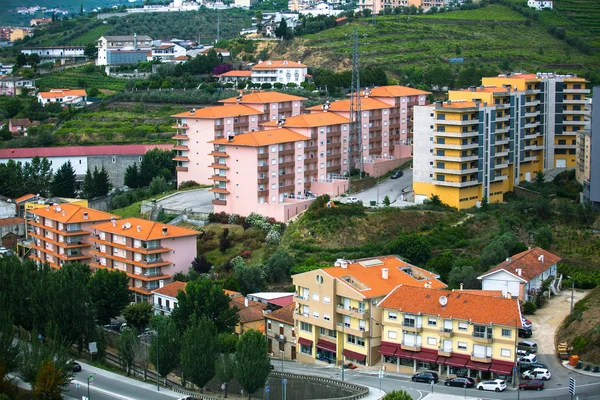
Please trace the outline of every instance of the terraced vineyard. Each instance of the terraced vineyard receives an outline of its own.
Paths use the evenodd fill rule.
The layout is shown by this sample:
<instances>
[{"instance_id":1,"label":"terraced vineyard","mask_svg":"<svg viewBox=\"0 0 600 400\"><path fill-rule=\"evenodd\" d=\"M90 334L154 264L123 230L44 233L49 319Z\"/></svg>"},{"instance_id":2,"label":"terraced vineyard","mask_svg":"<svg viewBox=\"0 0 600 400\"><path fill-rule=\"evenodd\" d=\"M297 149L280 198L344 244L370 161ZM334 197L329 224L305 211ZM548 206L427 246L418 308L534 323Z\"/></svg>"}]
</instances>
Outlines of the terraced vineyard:
<instances>
[{"instance_id":1,"label":"terraced vineyard","mask_svg":"<svg viewBox=\"0 0 600 400\"><path fill-rule=\"evenodd\" d=\"M583 29L588 31L593 37L589 38L595 42L593 47L600 47L600 1L596 0L554 0L555 9L559 12L565 14L568 18L573 20L577 25L577 29Z\"/></svg>"},{"instance_id":2,"label":"terraced vineyard","mask_svg":"<svg viewBox=\"0 0 600 400\"><path fill-rule=\"evenodd\" d=\"M549 71L576 73L586 76L600 67L600 58L583 54L573 47L549 34L544 26L528 21L521 15L503 5L491 5L485 8L471 11L460 11L434 15L412 16L379 16L374 26L369 18L347 25L294 39L293 44L283 43L278 47L274 56L290 59L300 59L308 65L327 67L339 71L349 68L352 32L358 28L361 64L365 66L380 66L394 76L400 76L408 68L430 68L436 65L450 65L454 73L464 66L460 64L449 64L449 58L462 57L466 64L474 63L499 72L506 72L507 66L510 70Z\"/></svg>"},{"instance_id":3,"label":"terraced vineyard","mask_svg":"<svg viewBox=\"0 0 600 400\"><path fill-rule=\"evenodd\" d=\"M112 91L120 91L124 90L127 80L109 77L100 72L95 68L91 68L85 67L67 69L62 71L55 72L50 75L43 76L36 80L38 87L42 92L54 88L90 88L94 87L98 89L106 89Z\"/></svg>"}]
</instances>

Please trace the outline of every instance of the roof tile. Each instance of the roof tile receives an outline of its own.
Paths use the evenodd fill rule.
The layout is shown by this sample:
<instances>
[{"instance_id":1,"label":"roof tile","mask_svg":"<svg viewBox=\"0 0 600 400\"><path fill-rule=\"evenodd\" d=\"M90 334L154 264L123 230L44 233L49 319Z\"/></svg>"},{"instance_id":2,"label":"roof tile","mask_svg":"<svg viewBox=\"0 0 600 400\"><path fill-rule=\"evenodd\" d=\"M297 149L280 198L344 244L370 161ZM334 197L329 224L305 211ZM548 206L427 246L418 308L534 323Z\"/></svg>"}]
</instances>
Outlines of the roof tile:
<instances>
[{"instance_id":1,"label":"roof tile","mask_svg":"<svg viewBox=\"0 0 600 400\"><path fill-rule=\"evenodd\" d=\"M380 109L387 109L395 107L393 106L371 97L361 97L360 100L361 106L361 110L364 111ZM329 111L346 112L350 112L351 100L349 99L335 101L330 103ZM317 111L322 110L322 105L318 105L306 109L312 111Z\"/></svg>"},{"instance_id":2,"label":"roof tile","mask_svg":"<svg viewBox=\"0 0 600 400\"><path fill-rule=\"evenodd\" d=\"M195 110L193 114L189 111L183 113L172 115L172 117L177 118L204 119L215 119L245 115L255 115L262 114L262 112L250 107L238 104L226 107L222 106L213 106Z\"/></svg>"},{"instance_id":3,"label":"roof tile","mask_svg":"<svg viewBox=\"0 0 600 400\"><path fill-rule=\"evenodd\" d=\"M58 147L25 148L5 149L0 149L0 159L31 158L37 155L40 157L66 157L70 156L74 157L81 156L124 155L143 155L148 151L157 148L161 150L172 150L172 144L160 144L150 145L136 144L134 145L117 145L95 146L80 146Z\"/></svg>"},{"instance_id":4,"label":"roof tile","mask_svg":"<svg viewBox=\"0 0 600 400\"><path fill-rule=\"evenodd\" d=\"M109 221L112 218L118 218L115 215L89 208L69 203L59 204L35 209L28 211L34 214L55 221L66 223L74 223ZM84 213L87 213L87 219L84 219Z\"/></svg>"},{"instance_id":5,"label":"roof tile","mask_svg":"<svg viewBox=\"0 0 600 400\"><path fill-rule=\"evenodd\" d=\"M238 102L237 97L227 98L218 102L225 103L229 103L252 104L260 103L260 104L276 102L297 101L304 101L308 98L272 91L267 92L261 91L251 93L242 95L242 99ZM229 72L219 76L230 76L228 74L232 72L240 73L241 72L248 72L250 76L251 71L229 71ZM231 76L240 76L236 74Z\"/></svg>"},{"instance_id":6,"label":"roof tile","mask_svg":"<svg viewBox=\"0 0 600 400\"><path fill-rule=\"evenodd\" d=\"M322 113L303 114L286 118L285 122L282 126L289 127L316 127L350 123L349 119L334 113L328 112L320 112ZM269 127L278 126L278 121L271 121L263 124L261 126Z\"/></svg>"},{"instance_id":7,"label":"roof tile","mask_svg":"<svg viewBox=\"0 0 600 400\"><path fill-rule=\"evenodd\" d=\"M211 142L217 144L255 147L264 146L274 144L294 142L308 140L307 136L298 133L285 128L251 132L235 135L231 141L226 138L218 139Z\"/></svg>"},{"instance_id":8,"label":"roof tile","mask_svg":"<svg viewBox=\"0 0 600 400\"><path fill-rule=\"evenodd\" d=\"M174 298L176 298L180 290L184 292L188 282L175 281L168 284L161 288L153 290L152 293L154 293Z\"/></svg>"},{"instance_id":9,"label":"roof tile","mask_svg":"<svg viewBox=\"0 0 600 400\"><path fill-rule=\"evenodd\" d=\"M553 265L561 260L561 258L541 248L536 247L512 256L503 262L497 265L484 274L479 277L480 279L500 270L504 270L527 281L530 281Z\"/></svg>"},{"instance_id":10,"label":"roof tile","mask_svg":"<svg viewBox=\"0 0 600 400\"><path fill-rule=\"evenodd\" d=\"M93 228L99 231L108 232L132 238L146 241L149 240L158 240L162 239L197 235L198 231L171 225L166 225L161 223L138 218L126 218L116 222L115 227L111 221L93 225ZM131 224L129 228L125 228L127 223ZM167 229L166 233L163 229Z\"/></svg>"},{"instance_id":11,"label":"roof tile","mask_svg":"<svg viewBox=\"0 0 600 400\"><path fill-rule=\"evenodd\" d=\"M267 318L275 320L286 323L292 325L294 324L293 314L295 309L295 302L286 306L276 310L266 315Z\"/></svg>"}]
</instances>

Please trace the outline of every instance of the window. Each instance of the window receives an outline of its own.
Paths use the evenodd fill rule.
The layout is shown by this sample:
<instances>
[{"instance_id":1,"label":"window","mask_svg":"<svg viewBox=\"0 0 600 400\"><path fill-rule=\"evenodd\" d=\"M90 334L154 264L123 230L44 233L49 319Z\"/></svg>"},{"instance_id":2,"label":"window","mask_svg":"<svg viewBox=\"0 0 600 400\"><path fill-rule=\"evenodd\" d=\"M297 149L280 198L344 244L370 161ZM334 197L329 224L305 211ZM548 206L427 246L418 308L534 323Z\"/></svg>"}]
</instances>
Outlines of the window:
<instances>
[{"instance_id":1,"label":"window","mask_svg":"<svg viewBox=\"0 0 600 400\"><path fill-rule=\"evenodd\" d=\"M312 325L308 323L305 322L301 322L300 325L300 329L303 331L312 333Z\"/></svg>"},{"instance_id":2,"label":"window","mask_svg":"<svg viewBox=\"0 0 600 400\"><path fill-rule=\"evenodd\" d=\"M316 278L316 280L319 285L323 284L324 280L323 276L321 275L317 275Z\"/></svg>"},{"instance_id":3,"label":"window","mask_svg":"<svg viewBox=\"0 0 600 400\"><path fill-rule=\"evenodd\" d=\"M428 337L427 340L427 344L430 345L435 345L433 346L437 345L437 339L434 337Z\"/></svg>"},{"instance_id":4,"label":"window","mask_svg":"<svg viewBox=\"0 0 600 400\"><path fill-rule=\"evenodd\" d=\"M393 312L388 312L388 319L391 320L396 321L397 319L397 313Z\"/></svg>"},{"instance_id":5,"label":"window","mask_svg":"<svg viewBox=\"0 0 600 400\"><path fill-rule=\"evenodd\" d=\"M325 314L324 312L323 317L323 319L326 321L330 321L330 316L329 314Z\"/></svg>"},{"instance_id":6,"label":"window","mask_svg":"<svg viewBox=\"0 0 600 400\"><path fill-rule=\"evenodd\" d=\"M326 328L320 327L320 335L323 336L326 334Z\"/></svg>"},{"instance_id":7,"label":"window","mask_svg":"<svg viewBox=\"0 0 600 400\"><path fill-rule=\"evenodd\" d=\"M437 326L437 319L433 318L429 318L428 321L428 326L433 326L433 327Z\"/></svg>"},{"instance_id":8,"label":"window","mask_svg":"<svg viewBox=\"0 0 600 400\"><path fill-rule=\"evenodd\" d=\"M509 337L513 336L511 334L511 330L509 329L502 329L502 337Z\"/></svg>"},{"instance_id":9,"label":"window","mask_svg":"<svg viewBox=\"0 0 600 400\"><path fill-rule=\"evenodd\" d=\"M313 317L318 319L320 317L320 313L317 311L313 311L312 315Z\"/></svg>"},{"instance_id":10,"label":"window","mask_svg":"<svg viewBox=\"0 0 600 400\"><path fill-rule=\"evenodd\" d=\"M328 296L323 296L323 303L328 304L330 304L330 297Z\"/></svg>"},{"instance_id":11,"label":"window","mask_svg":"<svg viewBox=\"0 0 600 400\"><path fill-rule=\"evenodd\" d=\"M467 350L467 343L465 342L458 342L457 346L458 350Z\"/></svg>"},{"instance_id":12,"label":"window","mask_svg":"<svg viewBox=\"0 0 600 400\"><path fill-rule=\"evenodd\" d=\"M459 322L458 325L458 330L463 331L467 331L468 329L468 324L464 322Z\"/></svg>"},{"instance_id":13,"label":"window","mask_svg":"<svg viewBox=\"0 0 600 400\"><path fill-rule=\"evenodd\" d=\"M397 339L397 332L395 331L390 330L389 332L388 330L388 338L391 339Z\"/></svg>"},{"instance_id":14,"label":"window","mask_svg":"<svg viewBox=\"0 0 600 400\"><path fill-rule=\"evenodd\" d=\"M328 330L328 336L332 338L336 338L337 336L337 331L333 330Z\"/></svg>"},{"instance_id":15,"label":"window","mask_svg":"<svg viewBox=\"0 0 600 400\"><path fill-rule=\"evenodd\" d=\"M318 293L313 293L312 295L312 299L315 301L319 301L319 299L320 297Z\"/></svg>"},{"instance_id":16,"label":"window","mask_svg":"<svg viewBox=\"0 0 600 400\"><path fill-rule=\"evenodd\" d=\"M267 320L267 330L269 330L269 332L272 328L272 324L270 320Z\"/></svg>"},{"instance_id":17,"label":"window","mask_svg":"<svg viewBox=\"0 0 600 400\"><path fill-rule=\"evenodd\" d=\"M511 357L511 353L510 349L501 349L501 356L504 357L510 358Z\"/></svg>"},{"instance_id":18,"label":"window","mask_svg":"<svg viewBox=\"0 0 600 400\"><path fill-rule=\"evenodd\" d=\"M312 353L312 346L301 345L300 348L301 353L307 354L311 355Z\"/></svg>"}]
</instances>

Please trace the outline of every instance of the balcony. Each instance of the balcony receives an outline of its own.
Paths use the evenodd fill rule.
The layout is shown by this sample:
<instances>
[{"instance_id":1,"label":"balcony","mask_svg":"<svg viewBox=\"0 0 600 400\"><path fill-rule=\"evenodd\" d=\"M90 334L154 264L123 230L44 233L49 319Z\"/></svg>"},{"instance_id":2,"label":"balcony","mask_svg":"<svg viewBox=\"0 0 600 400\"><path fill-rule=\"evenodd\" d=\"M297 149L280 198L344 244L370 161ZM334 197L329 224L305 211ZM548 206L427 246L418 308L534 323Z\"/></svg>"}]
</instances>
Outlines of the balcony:
<instances>
[{"instance_id":1,"label":"balcony","mask_svg":"<svg viewBox=\"0 0 600 400\"><path fill-rule=\"evenodd\" d=\"M227 203L226 200L214 199L212 201L213 206L214 205L224 206L228 204Z\"/></svg>"},{"instance_id":2,"label":"balcony","mask_svg":"<svg viewBox=\"0 0 600 400\"><path fill-rule=\"evenodd\" d=\"M478 168L458 169L453 169L437 168L433 168L433 171L439 173L447 174L460 175L469 174L478 172Z\"/></svg>"},{"instance_id":3,"label":"balcony","mask_svg":"<svg viewBox=\"0 0 600 400\"><path fill-rule=\"evenodd\" d=\"M176 171L185 172L189 171L188 170L188 167L182 166L176 166Z\"/></svg>"},{"instance_id":4,"label":"balcony","mask_svg":"<svg viewBox=\"0 0 600 400\"><path fill-rule=\"evenodd\" d=\"M504 149L498 151L493 154L493 157L504 157L508 156L510 150Z\"/></svg>"},{"instance_id":5,"label":"balcony","mask_svg":"<svg viewBox=\"0 0 600 400\"><path fill-rule=\"evenodd\" d=\"M578 126L581 125L585 125L585 121L581 121L567 120L563 120L562 123L564 125L574 125Z\"/></svg>"},{"instance_id":6,"label":"balcony","mask_svg":"<svg viewBox=\"0 0 600 400\"><path fill-rule=\"evenodd\" d=\"M494 182L506 180L508 179L508 175L496 175L495 177L491 178L491 181Z\"/></svg>"},{"instance_id":7,"label":"balcony","mask_svg":"<svg viewBox=\"0 0 600 400\"><path fill-rule=\"evenodd\" d=\"M579 89L567 88L563 88L563 93L574 94L588 94L590 93L590 89Z\"/></svg>"},{"instance_id":8,"label":"balcony","mask_svg":"<svg viewBox=\"0 0 600 400\"><path fill-rule=\"evenodd\" d=\"M189 162L189 158L186 156L177 156L171 159L174 161L185 162Z\"/></svg>"},{"instance_id":9,"label":"balcony","mask_svg":"<svg viewBox=\"0 0 600 400\"><path fill-rule=\"evenodd\" d=\"M173 148L173 150L178 151L189 151L189 148L187 146L183 145L174 145Z\"/></svg>"},{"instance_id":10,"label":"balcony","mask_svg":"<svg viewBox=\"0 0 600 400\"><path fill-rule=\"evenodd\" d=\"M434 159L438 161L460 162L476 161L479 157L478 155L458 156L435 156L434 154Z\"/></svg>"},{"instance_id":11,"label":"balcony","mask_svg":"<svg viewBox=\"0 0 600 400\"><path fill-rule=\"evenodd\" d=\"M504 133L508 133L510 129L510 127L508 126L506 126L502 128L496 128L494 132L495 133L499 133L497 134Z\"/></svg>"},{"instance_id":12,"label":"balcony","mask_svg":"<svg viewBox=\"0 0 600 400\"><path fill-rule=\"evenodd\" d=\"M185 130L189 129L189 126L186 124L176 124L171 126L173 127L171 128L176 129L181 129Z\"/></svg>"},{"instance_id":13,"label":"balcony","mask_svg":"<svg viewBox=\"0 0 600 400\"><path fill-rule=\"evenodd\" d=\"M452 355L452 351L451 350L447 351L441 350L443 349L438 349L438 356L449 357L453 356Z\"/></svg>"},{"instance_id":14,"label":"balcony","mask_svg":"<svg viewBox=\"0 0 600 400\"><path fill-rule=\"evenodd\" d=\"M482 356L475 356L473 352L470 357L471 361L485 363L491 363L492 361L492 357Z\"/></svg>"},{"instance_id":15,"label":"balcony","mask_svg":"<svg viewBox=\"0 0 600 400\"><path fill-rule=\"evenodd\" d=\"M437 136L445 137L458 138L465 138L477 136L479 135L479 131L471 131L469 132L435 132L436 137Z\"/></svg>"},{"instance_id":16,"label":"balcony","mask_svg":"<svg viewBox=\"0 0 600 400\"><path fill-rule=\"evenodd\" d=\"M501 163L495 164L493 168L494 169L503 169L508 167L508 163L503 162Z\"/></svg>"},{"instance_id":17,"label":"balcony","mask_svg":"<svg viewBox=\"0 0 600 400\"><path fill-rule=\"evenodd\" d=\"M421 325L414 324L403 322L402 324L402 328L404 331L418 333L418 332L422 332L423 328Z\"/></svg>"},{"instance_id":18,"label":"balcony","mask_svg":"<svg viewBox=\"0 0 600 400\"><path fill-rule=\"evenodd\" d=\"M525 157L520 161L524 162L528 162L535 161L537 160L537 155L532 155L534 156L529 156Z\"/></svg>"},{"instance_id":19,"label":"balcony","mask_svg":"<svg viewBox=\"0 0 600 400\"><path fill-rule=\"evenodd\" d=\"M556 144L555 143L554 148L561 149L571 149L576 148L576 145L574 144Z\"/></svg>"},{"instance_id":20,"label":"balcony","mask_svg":"<svg viewBox=\"0 0 600 400\"><path fill-rule=\"evenodd\" d=\"M496 117L495 122L505 122L509 121L510 117L510 115L506 115L501 117Z\"/></svg>"},{"instance_id":21,"label":"balcony","mask_svg":"<svg viewBox=\"0 0 600 400\"><path fill-rule=\"evenodd\" d=\"M229 167L225 164L218 163L214 163L208 166L209 168L218 169L229 169Z\"/></svg>"},{"instance_id":22,"label":"balcony","mask_svg":"<svg viewBox=\"0 0 600 400\"><path fill-rule=\"evenodd\" d=\"M472 142L474 143L460 144L440 144L438 143L434 144L434 148L444 149L459 150L465 150L478 148L479 144L476 142Z\"/></svg>"},{"instance_id":23,"label":"balcony","mask_svg":"<svg viewBox=\"0 0 600 400\"><path fill-rule=\"evenodd\" d=\"M451 338L453 335L453 331L452 329L440 328L439 333L440 337L447 338Z\"/></svg>"},{"instance_id":24,"label":"balcony","mask_svg":"<svg viewBox=\"0 0 600 400\"><path fill-rule=\"evenodd\" d=\"M533 100L531 101L527 101L525 102L525 106L536 106L540 104L540 100Z\"/></svg>"},{"instance_id":25,"label":"balcony","mask_svg":"<svg viewBox=\"0 0 600 400\"><path fill-rule=\"evenodd\" d=\"M471 180L473 181L459 182L435 181L433 181L434 186L435 185L449 187L464 188L478 185L481 183L477 180Z\"/></svg>"},{"instance_id":26,"label":"balcony","mask_svg":"<svg viewBox=\"0 0 600 400\"><path fill-rule=\"evenodd\" d=\"M190 138L186 135L182 134L178 134L174 136L173 135L172 139L177 140L187 140Z\"/></svg>"},{"instance_id":27,"label":"balcony","mask_svg":"<svg viewBox=\"0 0 600 400\"><path fill-rule=\"evenodd\" d=\"M209 156L218 157L229 157L229 156L226 152L222 151L217 151L215 150L208 154Z\"/></svg>"},{"instance_id":28,"label":"balcony","mask_svg":"<svg viewBox=\"0 0 600 400\"><path fill-rule=\"evenodd\" d=\"M354 328L353 328L346 323L341 323L337 322L336 326L338 330L341 330L345 333L349 334L363 338L368 337L368 329L365 327L358 327L358 329Z\"/></svg>"},{"instance_id":29,"label":"balcony","mask_svg":"<svg viewBox=\"0 0 600 400\"><path fill-rule=\"evenodd\" d=\"M339 314L350 316L357 316L361 318L365 317L368 311L364 309L346 307L342 306L344 305L338 304L336 309Z\"/></svg>"},{"instance_id":30,"label":"balcony","mask_svg":"<svg viewBox=\"0 0 600 400\"><path fill-rule=\"evenodd\" d=\"M479 124L480 120L436 120L437 124L440 125L465 126L468 125Z\"/></svg>"},{"instance_id":31,"label":"balcony","mask_svg":"<svg viewBox=\"0 0 600 400\"><path fill-rule=\"evenodd\" d=\"M488 344L493 343L493 337L491 333L481 333L475 332L472 334L472 338L473 342L477 343Z\"/></svg>"},{"instance_id":32,"label":"balcony","mask_svg":"<svg viewBox=\"0 0 600 400\"><path fill-rule=\"evenodd\" d=\"M585 104L586 101L584 97L583 99L579 100L575 100L571 99L568 100L566 99L561 102L564 104Z\"/></svg>"},{"instance_id":33,"label":"balcony","mask_svg":"<svg viewBox=\"0 0 600 400\"><path fill-rule=\"evenodd\" d=\"M540 111L538 110L531 112L525 112L525 117L528 118L532 118L540 115Z\"/></svg>"},{"instance_id":34,"label":"balcony","mask_svg":"<svg viewBox=\"0 0 600 400\"><path fill-rule=\"evenodd\" d=\"M509 144L509 140L511 139L507 138L504 138L499 140L498 140L493 144L498 145L504 145Z\"/></svg>"},{"instance_id":35,"label":"balcony","mask_svg":"<svg viewBox=\"0 0 600 400\"><path fill-rule=\"evenodd\" d=\"M538 127L540 124L540 122L538 121L535 122L525 123L523 127L525 129L529 129Z\"/></svg>"},{"instance_id":36,"label":"balcony","mask_svg":"<svg viewBox=\"0 0 600 400\"><path fill-rule=\"evenodd\" d=\"M586 115L587 113L587 111L583 110L563 110L562 114L565 115Z\"/></svg>"},{"instance_id":37,"label":"balcony","mask_svg":"<svg viewBox=\"0 0 600 400\"><path fill-rule=\"evenodd\" d=\"M417 352L421 350L421 346L416 344L411 345L405 344L403 341L401 344L401 349L404 350L413 351Z\"/></svg>"}]
</instances>

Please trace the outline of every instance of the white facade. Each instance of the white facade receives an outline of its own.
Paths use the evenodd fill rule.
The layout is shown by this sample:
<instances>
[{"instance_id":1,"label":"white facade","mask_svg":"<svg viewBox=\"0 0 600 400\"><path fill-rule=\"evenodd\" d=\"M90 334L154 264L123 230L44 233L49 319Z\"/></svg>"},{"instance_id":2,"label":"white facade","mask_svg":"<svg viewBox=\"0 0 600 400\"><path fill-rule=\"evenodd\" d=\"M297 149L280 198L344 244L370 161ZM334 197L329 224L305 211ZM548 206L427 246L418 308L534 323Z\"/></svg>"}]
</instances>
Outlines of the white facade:
<instances>
[{"instance_id":1,"label":"white facade","mask_svg":"<svg viewBox=\"0 0 600 400\"><path fill-rule=\"evenodd\" d=\"M251 7L257 0L235 0L235 7L246 8L246 9Z\"/></svg>"},{"instance_id":2,"label":"white facade","mask_svg":"<svg viewBox=\"0 0 600 400\"><path fill-rule=\"evenodd\" d=\"M553 9L553 1L543 0L528 0L528 6L537 10L548 9Z\"/></svg>"},{"instance_id":3,"label":"white facade","mask_svg":"<svg viewBox=\"0 0 600 400\"><path fill-rule=\"evenodd\" d=\"M429 183L433 182L434 160L434 156L432 144L433 143L435 118L434 117L434 105L426 106L414 106L414 122L413 145L413 181ZM415 195L415 203L420 204L428 197L424 194Z\"/></svg>"},{"instance_id":4,"label":"white facade","mask_svg":"<svg viewBox=\"0 0 600 400\"><path fill-rule=\"evenodd\" d=\"M555 263L535 277L528 281L518 276L508 272L502 269L480 277L483 290L501 290L505 297L509 292L512 297L518 297L524 301L531 301L536 291L540 289L543 281L551 276L557 276L557 264Z\"/></svg>"},{"instance_id":5,"label":"white facade","mask_svg":"<svg viewBox=\"0 0 600 400\"><path fill-rule=\"evenodd\" d=\"M151 58L156 60L160 60L163 62L171 62L174 58L182 56L186 56L186 49L182 46L178 44L169 42L161 42L160 45L156 46L152 48L152 54Z\"/></svg>"},{"instance_id":6,"label":"white facade","mask_svg":"<svg viewBox=\"0 0 600 400\"><path fill-rule=\"evenodd\" d=\"M270 83L272 84L278 82L284 85L290 83L294 83L298 85L305 81L307 72L307 67L300 64L292 63L296 65L290 65L285 61L280 61L271 63L271 61L267 61L259 65L264 66L260 68L253 67L251 77L251 81L254 83Z\"/></svg>"},{"instance_id":7,"label":"white facade","mask_svg":"<svg viewBox=\"0 0 600 400\"><path fill-rule=\"evenodd\" d=\"M21 53L26 55L37 54L42 58L61 58L63 57L68 58L85 57L85 46L64 46L62 47L44 47L26 48L21 50Z\"/></svg>"},{"instance_id":8,"label":"white facade","mask_svg":"<svg viewBox=\"0 0 600 400\"><path fill-rule=\"evenodd\" d=\"M16 211L17 210L15 202L11 199L7 198L3 196L0 196L0 219L16 217Z\"/></svg>"},{"instance_id":9,"label":"white facade","mask_svg":"<svg viewBox=\"0 0 600 400\"><path fill-rule=\"evenodd\" d=\"M153 298L152 303L154 310L154 315L164 315L169 316L172 312L177 306L178 302L177 298L153 292Z\"/></svg>"},{"instance_id":10,"label":"white facade","mask_svg":"<svg viewBox=\"0 0 600 400\"><path fill-rule=\"evenodd\" d=\"M96 64L99 65L108 65L108 50L121 50L125 51L130 50L146 50L151 51L153 45L152 40L149 36L136 34L128 36L103 36L98 39L97 44L98 54Z\"/></svg>"}]
</instances>

